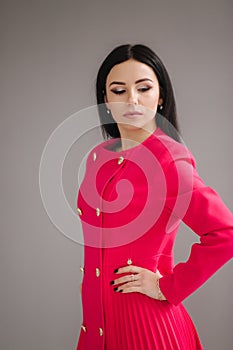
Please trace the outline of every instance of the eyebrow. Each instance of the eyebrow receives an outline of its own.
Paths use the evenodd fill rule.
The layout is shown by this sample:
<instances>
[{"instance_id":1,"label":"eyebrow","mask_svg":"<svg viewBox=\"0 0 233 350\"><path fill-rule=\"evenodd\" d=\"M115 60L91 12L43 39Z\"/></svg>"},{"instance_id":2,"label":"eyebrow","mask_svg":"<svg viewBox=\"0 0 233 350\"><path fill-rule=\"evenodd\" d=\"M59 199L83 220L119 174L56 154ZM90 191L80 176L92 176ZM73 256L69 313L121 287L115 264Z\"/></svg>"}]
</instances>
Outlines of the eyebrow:
<instances>
[{"instance_id":1,"label":"eyebrow","mask_svg":"<svg viewBox=\"0 0 233 350\"><path fill-rule=\"evenodd\" d=\"M148 78L142 78L144 79L140 79L135 82L136 84L142 82L147 81L151 81L152 82L154 81ZM110 83L109 86L109 87L114 84L119 85L126 85L124 82L114 81Z\"/></svg>"}]
</instances>

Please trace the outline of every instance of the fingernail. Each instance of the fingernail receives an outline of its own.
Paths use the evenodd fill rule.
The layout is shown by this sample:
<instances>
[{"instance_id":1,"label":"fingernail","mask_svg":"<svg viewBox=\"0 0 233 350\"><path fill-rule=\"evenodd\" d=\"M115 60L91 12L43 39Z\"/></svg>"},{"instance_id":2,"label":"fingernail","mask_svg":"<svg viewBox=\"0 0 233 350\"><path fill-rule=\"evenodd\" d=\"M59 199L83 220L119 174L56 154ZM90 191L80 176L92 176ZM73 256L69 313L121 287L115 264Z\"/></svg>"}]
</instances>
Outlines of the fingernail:
<instances>
[{"instance_id":1,"label":"fingernail","mask_svg":"<svg viewBox=\"0 0 233 350\"><path fill-rule=\"evenodd\" d=\"M116 287L115 286L114 291L117 291L118 289L118 287Z\"/></svg>"},{"instance_id":2,"label":"fingernail","mask_svg":"<svg viewBox=\"0 0 233 350\"><path fill-rule=\"evenodd\" d=\"M115 268L114 273L117 273L118 271L118 269L116 269Z\"/></svg>"},{"instance_id":3,"label":"fingernail","mask_svg":"<svg viewBox=\"0 0 233 350\"><path fill-rule=\"evenodd\" d=\"M110 282L110 285L113 285L114 284L114 280Z\"/></svg>"}]
</instances>

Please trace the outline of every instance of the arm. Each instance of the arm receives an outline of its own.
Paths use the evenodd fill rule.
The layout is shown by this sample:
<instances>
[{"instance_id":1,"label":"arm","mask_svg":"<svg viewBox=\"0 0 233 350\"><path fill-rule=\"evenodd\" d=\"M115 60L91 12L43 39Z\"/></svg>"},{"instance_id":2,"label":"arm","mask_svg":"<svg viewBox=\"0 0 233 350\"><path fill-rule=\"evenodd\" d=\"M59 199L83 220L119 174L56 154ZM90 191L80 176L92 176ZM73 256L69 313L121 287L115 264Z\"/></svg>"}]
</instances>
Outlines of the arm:
<instances>
[{"instance_id":1,"label":"arm","mask_svg":"<svg viewBox=\"0 0 233 350\"><path fill-rule=\"evenodd\" d=\"M161 278L159 282L161 290L169 302L176 305L182 301L199 287L228 261L233 257L233 216L220 197L212 188L206 186L196 171L195 160L191 156L191 161L182 159L171 162L166 175L168 190L167 206L172 215L183 220L196 234L200 236L200 242L192 245L190 255L186 262L178 263L174 268L172 273ZM190 194L190 182L187 178L187 167L192 167L192 188ZM182 190L178 191L177 182L184 184ZM183 213L184 205L188 201L187 209Z\"/></svg>"}]
</instances>

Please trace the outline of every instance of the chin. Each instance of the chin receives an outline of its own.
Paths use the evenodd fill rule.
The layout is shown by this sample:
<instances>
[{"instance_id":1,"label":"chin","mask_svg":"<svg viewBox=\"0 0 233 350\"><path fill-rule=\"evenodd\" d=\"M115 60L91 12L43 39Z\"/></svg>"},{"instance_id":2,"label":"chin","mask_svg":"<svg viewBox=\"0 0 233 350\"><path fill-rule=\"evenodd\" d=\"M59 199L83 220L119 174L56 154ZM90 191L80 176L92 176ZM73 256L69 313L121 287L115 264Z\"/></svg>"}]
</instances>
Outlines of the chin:
<instances>
[{"instance_id":1,"label":"chin","mask_svg":"<svg viewBox=\"0 0 233 350\"><path fill-rule=\"evenodd\" d=\"M132 131L136 130L141 129L145 126L144 125L137 123L139 124L135 123L131 123L127 124L123 123L124 124L121 124L120 128L123 129L124 129L128 131L132 130Z\"/></svg>"}]
</instances>

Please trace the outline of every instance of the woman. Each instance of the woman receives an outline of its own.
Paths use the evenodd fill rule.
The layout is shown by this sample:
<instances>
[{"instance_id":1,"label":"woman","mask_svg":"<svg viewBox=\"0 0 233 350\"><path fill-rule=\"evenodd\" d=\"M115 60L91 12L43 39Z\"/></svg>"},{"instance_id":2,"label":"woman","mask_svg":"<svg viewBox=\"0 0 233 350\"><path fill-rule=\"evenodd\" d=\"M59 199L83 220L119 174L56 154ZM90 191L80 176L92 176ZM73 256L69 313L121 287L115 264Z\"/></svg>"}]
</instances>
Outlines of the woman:
<instances>
[{"instance_id":1,"label":"woman","mask_svg":"<svg viewBox=\"0 0 233 350\"><path fill-rule=\"evenodd\" d=\"M123 45L114 49L103 62L98 73L96 87L98 108L103 132L107 140L93 148L87 158L85 176L78 193L77 206L83 228L85 247L82 292L83 318L77 350L186 350L203 349L192 320L181 302L199 287L232 257L233 227L233 215L214 190L204 184L196 170L195 159L179 138L174 96L168 73L158 56L149 48L143 45ZM191 227L200 238L200 243L193 244L188 261L173 265L173 245L181 220Z\"/></svg>"}]
</instances>

